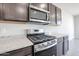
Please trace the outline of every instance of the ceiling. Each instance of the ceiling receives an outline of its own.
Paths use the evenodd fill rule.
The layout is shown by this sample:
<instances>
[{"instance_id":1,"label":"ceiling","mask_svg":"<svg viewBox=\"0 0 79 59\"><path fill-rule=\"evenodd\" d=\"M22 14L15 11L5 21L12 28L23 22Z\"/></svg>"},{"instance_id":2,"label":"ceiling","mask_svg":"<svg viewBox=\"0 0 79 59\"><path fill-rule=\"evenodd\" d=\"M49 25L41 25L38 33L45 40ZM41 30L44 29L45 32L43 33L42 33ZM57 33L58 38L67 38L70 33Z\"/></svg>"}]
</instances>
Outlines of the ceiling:
<instances>
[{"instance_id":1,"label":"ceiling","mask_svg":"<svg viewBox=\"0 0 79 59\"><path fill-rule=\"evenodd\" d=\"M59 7L73 15L73 16L78 15L79 15L79 3L54 3L55 5Z\"/></svg>"}]
</instances>

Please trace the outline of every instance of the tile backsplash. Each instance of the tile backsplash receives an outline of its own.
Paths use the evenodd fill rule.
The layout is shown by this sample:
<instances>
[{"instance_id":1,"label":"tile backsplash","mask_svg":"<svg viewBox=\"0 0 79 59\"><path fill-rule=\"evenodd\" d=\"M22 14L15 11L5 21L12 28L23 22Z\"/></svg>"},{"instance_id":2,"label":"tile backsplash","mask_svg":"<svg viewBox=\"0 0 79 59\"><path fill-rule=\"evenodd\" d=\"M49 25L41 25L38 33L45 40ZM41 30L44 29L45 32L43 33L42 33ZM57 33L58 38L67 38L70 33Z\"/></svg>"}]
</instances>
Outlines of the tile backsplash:
<instances>
[{"instance_id":1,"label":"tile backsplash","mask_svg":"<svg viewBox=\"0 0 79 59\"><path fill-rule=\"evenodd\" d=\"M0 23L0 35L4 35L4 36L8 35L12 35L25 34L26 33L26 29L45 29L43 30L47 33L51 31L52 32L57 32L59 30L59 31L63 29L57 29L58 30L52 29L57 27L53 27L48 25L41 25L29 24L12 24L4 23Z\"/></svg>"}]
</instances>

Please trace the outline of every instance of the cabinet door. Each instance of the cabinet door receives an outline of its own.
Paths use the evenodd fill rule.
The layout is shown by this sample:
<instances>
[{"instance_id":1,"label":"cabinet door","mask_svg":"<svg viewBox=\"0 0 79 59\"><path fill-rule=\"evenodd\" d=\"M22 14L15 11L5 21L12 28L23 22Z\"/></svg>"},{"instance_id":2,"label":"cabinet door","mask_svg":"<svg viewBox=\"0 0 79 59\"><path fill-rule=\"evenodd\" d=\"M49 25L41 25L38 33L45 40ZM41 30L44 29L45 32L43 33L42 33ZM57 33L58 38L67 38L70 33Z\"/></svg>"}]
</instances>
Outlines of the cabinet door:
<instances>
[{"instance_id":1,"label":"cabinet door","mask_svg":"<svg viewBox=\"0 0 79 59\"><path fill-rule=\"evenodd\" d=\"M49 12L50 10L49 16L50 24L56 25L54 24L56 24L55 15L55 6L51 4L49 4Z\"/></svg>"},{"instance_id":2,"label":"cabinet door","mask_svg":"<svg viewBox=\"0 0 79 59\"><path fill-rule=\"evenodd\" d=\"M31 5L32 5L39 8L43 9L48 11L48 3L31 3Z\"/></svg>"},{"instance_id":3,"label":"cabinet door","mask_svg":"<svg viewBox=\"0 0 79 59\"><path fill-rule=\"evenodd\" d=\"M56 7L56 24L59 25L63 22L62 21L61 10L60 8Z\"/></svg>"},{"instance_id":4,"label":"cabinet door","mask_svg":"<svg viewBox=\"0 0 79 59\"><path fill-rule=\"evenodd\" d=\"M57 43L57 56L62 56L63 54L63 37L59 37L61 38L58 38Z\"/></svg>"},{"instance_id":5,"label":"cabinet door","mask_svg":"<svg viewBox=\"0 0 79 59\"><path fill-rule=\"evenodd\" d=\"M28 18L27 14L28 16L28 4L22 3L4 3L3 7L5 11L5 15L4 19L7 20L15 20L18 21L16 20L22 21L26 21Z\"/></svg>"},{"instance_id":6,"label":"cabinet door","mask_svg":"<svg viewBox=\"0 0 79 59\"><path fill-rule=\"evenodd\" d=\"M0 3L0 20L2 20L4 15L3 5L4 4Z\"/></svg>"},{"instance_id":7,"label":"cabinet door","mask_svg":"<svg viewBox=\"0 0 79 59\"><path fill-rule=\"evenodd\" d=\"M64 56L66 54L69 49L69 43L68 36L65 36L63 40L64 40L64 47L63 45L64 49Z\"/></svg>"},{"instance_id":8,"label":"cabinet door","mask_svg":"<svg viewBox=\"0 0 79 59\"><path fill-rule=\"evenodd\" d=\"M61 42L57 44L57 56L62 56L63 54L63 42Z\"/></svg>"}]
</instances>

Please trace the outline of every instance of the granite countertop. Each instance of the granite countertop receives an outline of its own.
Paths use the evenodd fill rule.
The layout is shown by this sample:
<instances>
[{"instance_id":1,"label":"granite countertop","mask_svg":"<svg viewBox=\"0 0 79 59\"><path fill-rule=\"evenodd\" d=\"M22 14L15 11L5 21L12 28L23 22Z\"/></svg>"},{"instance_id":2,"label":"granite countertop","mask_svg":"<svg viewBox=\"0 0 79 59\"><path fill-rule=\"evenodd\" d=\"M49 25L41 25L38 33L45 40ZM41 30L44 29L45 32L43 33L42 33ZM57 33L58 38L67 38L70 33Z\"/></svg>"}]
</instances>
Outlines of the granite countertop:
<instances>
[{"instance_id":1,"label":"granite countertop","mask_svg":"<svg viewBox=\"0 0 79 59\"><path fill-rule=\"evenodd\" d=\"M67 34L61 33L49 33L45 35L56 36L56 38L58 38L62 37L67 36Z\"/></svg>"},{"instance_id":2,"label":"granite countertop","mask_svg":"<svg viewBox=\"0 0 79 59\"><path fill-rule=\"evenodd\" d=\"M33 43L28 39L24 36L20 35L16 36L12 36L0 37L0 54L3 53L7 52L18 49L22 48L33 45Z\"/></svg>"}]
</instances>

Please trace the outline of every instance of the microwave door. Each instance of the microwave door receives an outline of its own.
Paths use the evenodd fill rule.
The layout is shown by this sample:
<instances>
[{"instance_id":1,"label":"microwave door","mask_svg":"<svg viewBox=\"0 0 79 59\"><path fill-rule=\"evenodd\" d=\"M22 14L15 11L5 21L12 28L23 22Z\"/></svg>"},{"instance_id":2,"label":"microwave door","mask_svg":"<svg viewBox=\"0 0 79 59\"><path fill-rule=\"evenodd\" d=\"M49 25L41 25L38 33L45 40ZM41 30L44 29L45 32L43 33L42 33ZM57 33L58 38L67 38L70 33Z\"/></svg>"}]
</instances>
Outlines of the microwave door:
<instances>
[{"instance_id":1,"label":"microwave door","mask_svg":"<svg viewBox=\"0 0 79 59\"><path fill-rule=\"evenodd\" d=\"M47 22L48 18L47 20L47 14L48 13L44 12L31 8L30 11L30 21L34 21L41 22Z\"/></svg>"}]
</instances>

